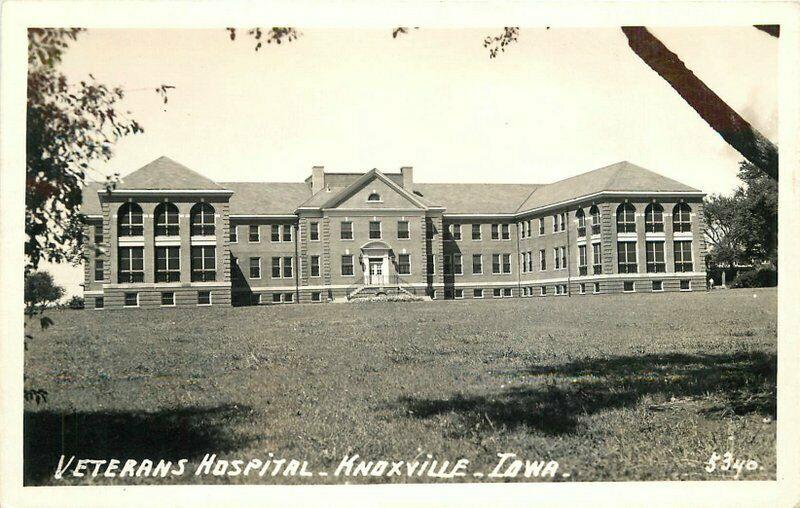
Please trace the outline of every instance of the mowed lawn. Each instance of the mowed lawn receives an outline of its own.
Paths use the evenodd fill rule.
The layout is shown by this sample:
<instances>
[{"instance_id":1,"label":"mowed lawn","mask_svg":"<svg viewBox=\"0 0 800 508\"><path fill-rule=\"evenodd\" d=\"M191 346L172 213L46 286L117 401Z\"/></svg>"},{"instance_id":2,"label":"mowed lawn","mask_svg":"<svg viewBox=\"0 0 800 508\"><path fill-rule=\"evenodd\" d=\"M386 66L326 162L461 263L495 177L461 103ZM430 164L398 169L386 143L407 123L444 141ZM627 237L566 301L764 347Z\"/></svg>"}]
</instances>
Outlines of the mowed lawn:
<instances>
[{"instance_id":1,"label":"mowed lawn","mask_svg":"<svg viewBox=\"0 0 800 508\"><path fill-rule=\"evenodd\" d=\"M777 295L776 290L721 290L710 293L655 294L517 299L143 310L91 311L53 311L54 327L36 332L26 356L27 385L49 391L46 404L26 403L25 472L26 484L155 483L341 483L342 477L196 477L191 473L206 452L231 459L279 457L308 460L313 471L334 470L344 455L356 453L368 460L409 460L430 455L439 460L469 459L469 471L492 471L499 451L515 453L521 458L559 461L558 481L629 480L700 480L738 477L733 471L705 472L704 465L713 452L758 461L759 469L739 473L738 479L775 479ZM61 453L94 459L190 459L189 474L175 478L71 478L58 482L51 479ZM394 478L347 478L350 483L433 480Z\"/></svg>"}]
</instances>

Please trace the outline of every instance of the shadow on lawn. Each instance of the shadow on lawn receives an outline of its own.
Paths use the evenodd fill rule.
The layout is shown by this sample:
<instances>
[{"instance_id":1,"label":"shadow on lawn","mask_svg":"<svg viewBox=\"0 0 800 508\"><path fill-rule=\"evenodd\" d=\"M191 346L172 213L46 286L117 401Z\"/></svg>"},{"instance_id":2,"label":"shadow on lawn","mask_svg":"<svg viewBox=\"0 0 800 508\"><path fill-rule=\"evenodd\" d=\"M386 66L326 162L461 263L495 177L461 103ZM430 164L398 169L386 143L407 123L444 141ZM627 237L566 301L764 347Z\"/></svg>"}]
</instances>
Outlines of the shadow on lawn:
<instances>
[{"instance_id":1,"label":"shadow on lawn","mask_svg":"<svg viewBox=\"0 0 800 508\"><path fill-rule=\"evenodd\" d=\"M24 411L24 485L42 485L52 478L61 456L91 459L150 459L156 462L161 459L175 461L182 458L193 459L212 452L216 453L230 451L244 446L246 440L236 436L226 429L226 424L250 412L250 407L225 405L211 408L190 408L152 412L139 411L58 413L49 411Z\"/></svg>"},{"instance_id":2,"label":"shadow on lawn","mask_svg":"<svg viewBox=\"0 0 800 508\"><path fill-rule=\"evenodd\" d=\"M516 377L526 376L554 376L545 380L537 380L504 389L491 395L455 396L445 399L401 398L400 403L415 417L424 419L437 415L454 414L464 419L460 434L482 427L485 432L489 423L493 428L526 426L551 435L568 434L576 431L579 417L594 414L600 411L635 406L645 395L664 402L662 406L652 406L653 410L669 408L670 404L690 406L708 414L743 414L755 413L776 418L776 355L757 352L721 355L657 354L637 356L619 356L608 358L588 358L554 366L534 366L516 373Z\"/></svg>"}]
</instances>

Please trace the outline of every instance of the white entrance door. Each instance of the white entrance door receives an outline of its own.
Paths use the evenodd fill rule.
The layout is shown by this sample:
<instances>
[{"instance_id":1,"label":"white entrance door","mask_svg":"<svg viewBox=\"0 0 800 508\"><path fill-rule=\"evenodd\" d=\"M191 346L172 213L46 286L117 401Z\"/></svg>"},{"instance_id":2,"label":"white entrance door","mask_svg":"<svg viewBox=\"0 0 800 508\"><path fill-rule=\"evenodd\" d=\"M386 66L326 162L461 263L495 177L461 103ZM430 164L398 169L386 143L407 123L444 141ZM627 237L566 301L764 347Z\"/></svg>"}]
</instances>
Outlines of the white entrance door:
<instances>
[{"instance_id":1,"label":"white entrance door","mask_svg":"<svg viewBox=\"0 0 800 508\"><path fill-rule=\"evenodd\" d=\"M383 258L369 258L369 270L370 284L376 285L377 284L384 284L383 262Z\"/></svg>"}]
</instances>

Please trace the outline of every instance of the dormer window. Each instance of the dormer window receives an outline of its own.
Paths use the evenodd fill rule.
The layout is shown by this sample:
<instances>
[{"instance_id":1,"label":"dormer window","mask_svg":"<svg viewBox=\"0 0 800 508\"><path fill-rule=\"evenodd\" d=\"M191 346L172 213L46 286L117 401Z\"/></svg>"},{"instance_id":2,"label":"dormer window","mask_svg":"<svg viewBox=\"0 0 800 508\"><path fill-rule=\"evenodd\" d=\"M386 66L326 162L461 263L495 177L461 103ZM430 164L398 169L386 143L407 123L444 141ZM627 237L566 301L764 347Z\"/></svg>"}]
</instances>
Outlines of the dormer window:
<instances>
[{"instance_id":1,"label":"dormer window","mask_svg":"<svg viewBox=\"0 0 800 508\"><path fill-rule=\"evenodd\" d=\"M380 202L381 200L381 196L377 192L373 192L368 196L367 201L372 202Z\"/></svg>"}]
</instances>

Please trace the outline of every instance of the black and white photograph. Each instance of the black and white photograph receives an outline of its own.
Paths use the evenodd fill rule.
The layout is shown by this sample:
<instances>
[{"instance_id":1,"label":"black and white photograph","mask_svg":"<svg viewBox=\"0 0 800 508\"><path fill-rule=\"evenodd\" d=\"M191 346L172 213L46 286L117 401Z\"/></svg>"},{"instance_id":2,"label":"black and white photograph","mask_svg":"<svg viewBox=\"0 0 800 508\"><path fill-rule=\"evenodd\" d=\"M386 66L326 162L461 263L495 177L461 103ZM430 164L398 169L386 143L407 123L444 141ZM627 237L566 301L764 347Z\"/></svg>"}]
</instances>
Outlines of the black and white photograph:
<instances>
[{"instance_id":1,"label":"black and white photograph","mask_svg":"<svg viewBox=\"0 0 800 508\"><path fill-rule=\"evenodd\" d=\"M321 22L322 15L281 19L269 10L227 22L230 5L214 4L220 19L170 21L159 5L117 2L113 24L81 2L67 2L75 10L60 23L17 5L3 30L4 88L21 92L5 100L3 165L3 250L14 263L3 270L4 362L18 379L3 388L3 403L14 410L16 447L4 447L4 467L14 467L14 506L56 506L81 489L87 505L114 504L133 491L165 506L183 503L147 486L218 486L221 497L236 486L342 487L388 502L376 488L425 487L427 504L449 485L491 488L559 484L559 492L607 483L672 488L765 488L769 495L747 490L751 504L795 505L795 464L778 458L796 448L782 437L792 425L777 396L792 397L797 348L787 321L779 327L779 279L781 319L795 319L797 278L784 237L796 236L797 186L797 60L797 22L777 14L730 23L638 22L572 23L528 16L481 23L363 22ZM684 504L663 491L651 501L642 490L629 503ZM446 2L436 12L458 14L466 4ZM782 256L779 275L779 178ZM191 20L195 3L182 4ZM212 502L198 494L194 507Z\"/></svg>"}]
</instances>

